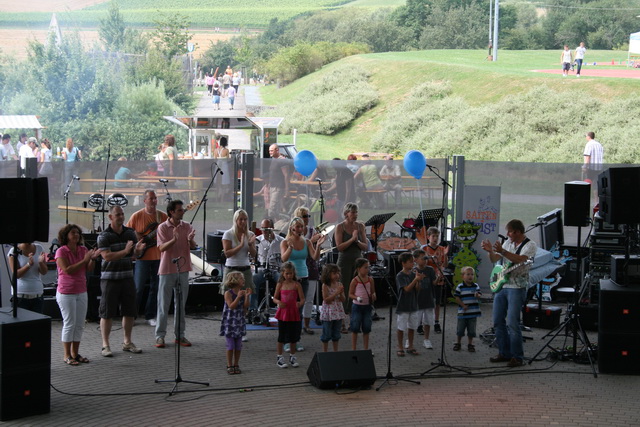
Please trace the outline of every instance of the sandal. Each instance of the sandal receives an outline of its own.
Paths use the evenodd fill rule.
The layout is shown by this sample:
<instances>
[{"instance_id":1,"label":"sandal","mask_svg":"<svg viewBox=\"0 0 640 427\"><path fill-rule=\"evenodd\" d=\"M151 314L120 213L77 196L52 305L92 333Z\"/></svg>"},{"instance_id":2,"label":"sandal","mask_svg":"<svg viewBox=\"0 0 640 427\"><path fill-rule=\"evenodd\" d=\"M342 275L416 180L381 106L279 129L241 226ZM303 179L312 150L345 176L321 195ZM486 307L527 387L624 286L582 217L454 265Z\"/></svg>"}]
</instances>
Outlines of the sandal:
<instances>
[{"instance_id":1,"label":"sandal","mask_svg":"<svg viewBox=\"0 0 640 427\"><path fill-rule=\"evenodd\" d=\"M68 357L68 358L63 359L63 362L67 364L68 365L75 366L79 365L79 362L73 358L72 357Z\"/></svg>"},{"instance_id":2,"label":"sandal","mask_svg":"<svg viewBox=\"0 0 640 427\"><path fill-rule=\"evenodd\" d=\"M471 352L475 352L476 350L475 351L475 346L473 344L469 344L468 347L468 351Z\"/></svg>"},{"instance_id":3,"label":"sandal","mask_svg":"<svg viewBox=\"0 0 640 427\"><path fill-rule=\"evenodd\" d=\"M81 363L89 363L90 361L90 360L84 357L79 354L77 355L76 355L74 359L78 362Z\"/></svg>"},{"instance_id":4,"label":"sandal","mask_svg":"<svg viewBox=\"0 0 640 427\"><path fill-rule=\"evenodd\" d=\"M461 344L459 343L455 343L453 347L453 350L456 351L460 351L461 349Z\"/></svg>"},{"instance_id":5,"label":"sandal","mask_svg":"<svg viewBox=\"0 0 640 427\"><path fill-rule=\"evenodd\" d=\"M304 327L303 330L306 334L313 335L314 335L315 332L310 328L308 327Z\"/></svg>"},{"instance_id":6,"label":"sandal","mask_svg":"<svg viewBox=\"0 0 640 427\"><path fill-rule=\"evenodd\" d=\"M236 373L235 370L236 369L232 366L227 366L227 373L230 375L232 375Z\"/></svg>"},{"instance_id":7,"label":"sandal","mask_svg":"<svg viewBox=\"0 0 640 427\"><path fill-rule=\"evenodd\" d=\"M398 357L404 357L405 355L405 351L403 350L398 350L397 353L396 353Z\"/></svg>"},{"instance_id":8,"label":"sandal","mask_svg":"<svg viewBox=\"0 0 640 427\"><path fill-rule=\"evenodd\" d=\"M233 367L234 369L234 374L241 374L241 370L240 370L239 366L235 366Z\"/></svg>"},{"instance_id":9,"label":"sandal","mask_svg":"<svg viewBox=\"0 0 640 427\"><path fill-rule=\"evenodd\" d=\"M419 355L419 354L415 348L410 348L412 349L408 349L407 352L408 353L415 356Z\"/></svg>"}]
</instances>

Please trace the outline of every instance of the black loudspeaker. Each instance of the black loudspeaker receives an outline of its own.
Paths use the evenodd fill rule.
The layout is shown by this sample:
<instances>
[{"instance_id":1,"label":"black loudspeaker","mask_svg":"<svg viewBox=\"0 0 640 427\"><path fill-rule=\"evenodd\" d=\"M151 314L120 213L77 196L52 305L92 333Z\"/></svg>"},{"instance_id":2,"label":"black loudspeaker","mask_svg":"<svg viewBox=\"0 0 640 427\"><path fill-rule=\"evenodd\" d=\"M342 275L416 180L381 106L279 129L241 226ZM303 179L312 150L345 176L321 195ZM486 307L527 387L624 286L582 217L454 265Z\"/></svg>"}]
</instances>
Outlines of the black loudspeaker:
<instances>
[{"instance_id":1,"label":"black loudspeaker","mask_svg":"<svg viewBox=\"0 0 640 427\"><path fill-rule=\"evenodd\" d=\"M223 234L215 233L208 233L207 238L207 261L214 263L219 263L223 264L225 260L224 259L223 253L222 238Z\"/></svg>"},{"instance_id":2,"label":"black loudspeaker","mask_svg":"<svg viewBox=\"0 0 640 427\"><path fill-rule=\"evenodd\" d=\"M640 287L620 287L610 280L602 280L600 284L598 341L598 368L601 373L617 373L640 374Z\"/></svg>"},{"instance_id":3,"label":"black loudspeaker","mask_svg":"<svg viewBox=\"0 0 640 427\"><path fill-rule=\"evenodd\" d=\"M610 168L600 174L598 178L599 206L600 213L604 218L606 223L613 224L633 224L640 223L640 200L635 196L634 192L640 185L640 168L636 167L628 167L626 168Z\"/></svg>"},{"instance_id":4,"label":"black loudspeaker","mask_svg":"<svg viewBox=\"0 0 640 427\"><path fill-rule=\"evenodd\" d=\"M582 227L588 225L590 215L589 211L590 197L590 184L582 181L573 181L571 182L565 182L564 193L564 224L567 226L577 226Z\"/></svg>"},{"instance_id":5,"label":"black loudspeaker","mask_svg":"<svg viewBox=\"0 0 640 427\"><path fill-rule=\"evenodd\" d=\"M18 316L14 318L11 313L0 313L0 420L5 421L35 415L44 414L50 412L50 375L51 353L51 319L47 316L18 308Z\"/></svg>"},{"instance_id":6,"label":"black loudspeaker","mask_svg":"<svg viewBox=\"0 0 640 427\"><path fill-rule=\"evenodd\" d=\"M312 385L321 389L333 389L343 387L371 387L377 378L372 354L370 350L360 350L358 351L326 352L316 353L315 354L307 371L307 375Z\"/></svg>"},{"instance_id":7,"label":"black loudspeaker","mask_svg":"<svg viewBox=\"0 0 640 427\"><path fill-rule=\"evenodd\" d=\"M38 178L37 158L33 158L28 158L24 159L25 161L25 169L22 168L22 159L19 160L17 164L18 169L17 174L19 176L23 176L27 178Z\"/></svg>"},{"instance_id":8,"label":"black loudspeaker","mask_svg":"<svg viewBox=\"0 0 640 427\"><path fill-rule=\"evenodd\" d=\"M3 231L0 235L0 243L10 244L37 241L47 242L49 238L49 199L47 178L6 178L0 180L0 194L4 195L3 204L12 208L0 210L0 222L3 226Z\"/></svg>"}]
</instances>

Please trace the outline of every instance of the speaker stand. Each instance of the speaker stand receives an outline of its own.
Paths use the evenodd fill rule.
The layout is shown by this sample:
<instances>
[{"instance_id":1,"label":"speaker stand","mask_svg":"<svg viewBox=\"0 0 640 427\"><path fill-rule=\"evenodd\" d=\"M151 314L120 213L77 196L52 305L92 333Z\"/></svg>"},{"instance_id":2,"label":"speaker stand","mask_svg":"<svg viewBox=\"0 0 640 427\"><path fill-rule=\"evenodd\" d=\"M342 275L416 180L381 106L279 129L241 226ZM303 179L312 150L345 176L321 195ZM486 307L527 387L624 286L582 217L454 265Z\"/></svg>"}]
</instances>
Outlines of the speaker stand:
<instances>
[{"instance_id":1,"label":"speaker stand","mask_svg":"<svg viewBox=\"0 0 640 427\"><path fill-rule=\"evenodd\" d=\"M585 286L589 286L582 276L582 265L581 226L578 226L577 241L577 247L578 251L577 255L576 280L573 296L573 301L568 305L566 317L563 323L556 327L557 331L553 334L551 338L528 362L530 364L547 348L552 349L550 344L560 333L564 331L566 337L571 333L573 340L570 358L574 361L580 359L577 350L578 339L585 346L585 350L591 367L594 378L597 378L597 372L591 354L593 350L590 342L580 322L579 305L580 299L585 289ZM550 335L553 331L550 331L545 337Z\"/></svg>"},{"instance_id":2,"label":"speaker stand","mask_svg":"<svg viewBox=\"0 0 640 427\"><path fill-rule=\"evenodd\" d=\"M392 331L392 322L393 304L395 293L392 288L391 284L386 275L385 280L387 284L389 297L388 330L387 355L387 372L384 380L376 389L378 392L384 385L389 384L393 381L403 381L413 383L419 385L421 381L400 377L394 376L391 370L391 358L392 336L391 329Z\"/></svg>"}]
</instances>

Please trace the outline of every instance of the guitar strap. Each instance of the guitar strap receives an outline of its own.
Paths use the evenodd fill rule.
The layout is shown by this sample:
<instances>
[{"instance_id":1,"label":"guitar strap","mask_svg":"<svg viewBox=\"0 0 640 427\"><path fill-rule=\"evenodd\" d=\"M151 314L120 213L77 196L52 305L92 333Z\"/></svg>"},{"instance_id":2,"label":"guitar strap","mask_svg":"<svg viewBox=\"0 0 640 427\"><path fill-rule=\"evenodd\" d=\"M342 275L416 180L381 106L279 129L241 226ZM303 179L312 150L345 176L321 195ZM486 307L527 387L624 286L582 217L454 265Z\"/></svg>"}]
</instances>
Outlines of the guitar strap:
<instances>
[{"instance_id":1,"label":"guitar strap","mask_svg":"<svg viewBox=\"0 0 640 427\"><path fill-rule=\"evenodd\" d=\"M519 255L522 249L530 240L529 238L525 238L525 240L517 247L515 252L513 252L517 255ZM509 261L504 258L503 258L499 261L503 266L505 263L505 259L507 262Z\"/></svg>"}]
</instances>

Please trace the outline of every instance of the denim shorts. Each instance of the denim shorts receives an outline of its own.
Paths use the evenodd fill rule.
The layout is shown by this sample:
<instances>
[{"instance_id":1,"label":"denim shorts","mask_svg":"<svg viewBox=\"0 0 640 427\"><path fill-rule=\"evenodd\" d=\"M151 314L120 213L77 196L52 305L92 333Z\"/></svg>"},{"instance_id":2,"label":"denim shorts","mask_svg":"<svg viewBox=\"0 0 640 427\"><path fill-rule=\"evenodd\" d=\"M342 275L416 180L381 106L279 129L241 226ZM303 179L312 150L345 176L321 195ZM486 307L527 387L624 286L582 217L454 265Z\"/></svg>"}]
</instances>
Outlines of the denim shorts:
<instances>
[{"instance_id":1,"label":"denim shorts","mask_svg":"<svg viewBox=\"0 0 640 427\"><path fill-rule=\"evenodd\" d=\"M351 332L356 333L362 332L367 334L371 332L372 322L372 309L371 305L363 305L353 304L351 309L350 328L349 328Z\"/></svg>"}]
</instances>

